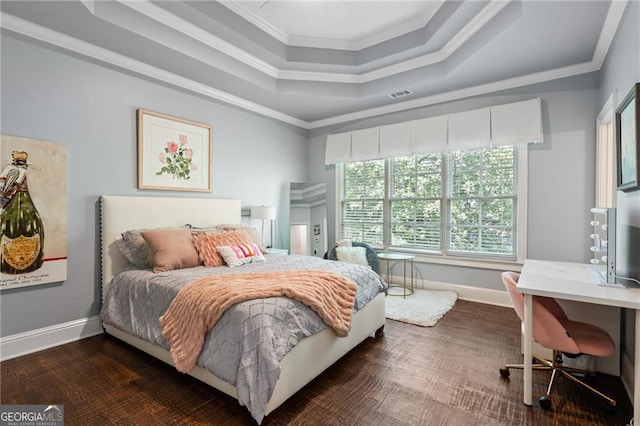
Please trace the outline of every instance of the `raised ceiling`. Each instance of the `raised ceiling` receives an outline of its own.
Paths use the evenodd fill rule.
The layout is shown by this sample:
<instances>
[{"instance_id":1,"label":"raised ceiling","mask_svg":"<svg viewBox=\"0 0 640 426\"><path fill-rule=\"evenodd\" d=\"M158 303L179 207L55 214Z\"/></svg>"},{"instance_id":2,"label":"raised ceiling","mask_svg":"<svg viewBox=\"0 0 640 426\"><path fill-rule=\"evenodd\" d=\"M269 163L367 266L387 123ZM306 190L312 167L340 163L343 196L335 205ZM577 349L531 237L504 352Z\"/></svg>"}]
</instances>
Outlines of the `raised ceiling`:
<instances>
[{"instance_id":1,"label":"raised ceiling","mask_svg":"<svg viewBox=\"0 0 640 426\"><path fill-rule=\"evenodd\" d=\"M2 32L20 34L132 72L307 129L343 122L591 72L599 71L625 9L626 1L487 0L443 1L296 1L265 0L251 1L67 1L0 1Z\"/></svg>"}]
</instances>

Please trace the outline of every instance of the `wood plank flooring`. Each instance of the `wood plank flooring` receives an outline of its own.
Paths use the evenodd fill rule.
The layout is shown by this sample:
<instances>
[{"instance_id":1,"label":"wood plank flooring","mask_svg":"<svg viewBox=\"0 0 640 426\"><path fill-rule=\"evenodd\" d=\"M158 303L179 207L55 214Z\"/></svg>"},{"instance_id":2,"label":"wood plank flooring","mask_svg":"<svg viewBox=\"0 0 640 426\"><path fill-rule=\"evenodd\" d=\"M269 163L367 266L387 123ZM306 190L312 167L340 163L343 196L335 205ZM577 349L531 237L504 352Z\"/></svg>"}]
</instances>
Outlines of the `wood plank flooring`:
<instances>
[{"instance_id":1,"label":"wood plank flooring","mask_svg":"<svg viewBox=\"0 0 640 426\"><path fill-rule=\"evenodd\" d=\"M537 396L545 393L548 372L534 372L534 405L528 408L522 404L522 371L513 370L510 381L500 377L498 370L505 362L519 362L519 322L512 309L480 304L459 300L454 307L435 327L425 328L388 320L383 335L378 338L369 338L287 401L263 421L262 425L430 425L627 425L631 419L632 407L619 378L600 374L593 381L594 386L617 399L618 405L613 415L604 414L598 397L565 380L558 381L553 396L553 408L549 411L542 410L537 403ZM0 363L1 371L0 403L5 404L64 404L66 425L251 425L255 423L245 408L240 406L236 400L109 336L101 335Z\"/></svg>"}]
</instances>

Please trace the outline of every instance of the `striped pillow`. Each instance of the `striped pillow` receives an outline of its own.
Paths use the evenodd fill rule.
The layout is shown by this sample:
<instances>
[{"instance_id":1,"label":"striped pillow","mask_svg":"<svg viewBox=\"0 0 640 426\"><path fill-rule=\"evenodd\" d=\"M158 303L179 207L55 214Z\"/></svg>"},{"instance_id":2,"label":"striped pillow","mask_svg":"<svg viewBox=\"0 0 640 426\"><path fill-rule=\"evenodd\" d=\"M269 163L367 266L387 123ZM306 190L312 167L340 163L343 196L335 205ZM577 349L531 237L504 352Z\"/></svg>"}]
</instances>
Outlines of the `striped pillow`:
<instances>
[{"instance_id":1,"label":"striped pillow","mask_svg":"<svg viewBox=\"0 0 640 426\"><path fill-rule=\"evenodd\" d=\"M254 243L249 244L243 244L232 246L221 246L217 247L217 251L223 258L226 264L231 268L248 263L255 262L264 261L265 259L258 245Z\"/></svg>"}]
</instances>

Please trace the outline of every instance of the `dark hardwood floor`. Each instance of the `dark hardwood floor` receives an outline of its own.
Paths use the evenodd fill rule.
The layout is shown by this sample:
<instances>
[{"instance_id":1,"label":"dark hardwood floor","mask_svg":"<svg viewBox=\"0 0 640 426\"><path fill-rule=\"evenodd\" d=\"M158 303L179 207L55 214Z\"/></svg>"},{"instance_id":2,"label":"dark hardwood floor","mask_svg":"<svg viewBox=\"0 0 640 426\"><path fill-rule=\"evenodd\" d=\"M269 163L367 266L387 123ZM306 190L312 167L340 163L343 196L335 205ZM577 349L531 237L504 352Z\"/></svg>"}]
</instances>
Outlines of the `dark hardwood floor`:
<instances>
[{"instance_id":1,"label":"dark hardwood floor","mask_svg":"<svg viewBox=\"0 0 640 426\"><path fill-rule=\"evenodd\" d=\"M565 380L560 380L555 387L552 410L544 412L537 403L537 396L545 392L548 372L534 372L534 405L528 408L522 404L522 372L513 370L510 380L502 379L498 371L504 362L519 362L519 322L512 309L474 303L460 300L434 328L424 328L388 320L384 334L378 338L369 338L292 397L264 420L263 425L617 425L628 425L632 415L632 407L619 378L598 374L592 384L619 400L613 415L604 414L598 397ZM1 363L1 404L64 404L66 425L167 425L171 424L250 425L255 423L244 407L239 406L236 400L109 336L100 335Z\"/></svg>"}]
</instances>

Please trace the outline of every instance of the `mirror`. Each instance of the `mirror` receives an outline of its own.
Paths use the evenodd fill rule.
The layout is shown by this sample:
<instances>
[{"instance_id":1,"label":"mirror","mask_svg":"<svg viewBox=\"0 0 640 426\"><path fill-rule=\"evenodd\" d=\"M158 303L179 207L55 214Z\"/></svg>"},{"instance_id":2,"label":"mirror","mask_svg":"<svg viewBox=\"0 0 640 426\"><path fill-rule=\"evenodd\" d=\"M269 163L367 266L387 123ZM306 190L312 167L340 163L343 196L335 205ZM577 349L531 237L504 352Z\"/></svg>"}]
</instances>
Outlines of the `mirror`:
<instances>
[{"instance_id":1,"label":"mirror","mask_svg":"<svg viewBox=\"0 0 640 426\"><path fill-rule=\"evenodd\" d=\"M291 182L290 187L290 253L323 257L328 245L327 232L327 211L326 184L317 182L313 183Z\"/></svg>"}]
</instances>

